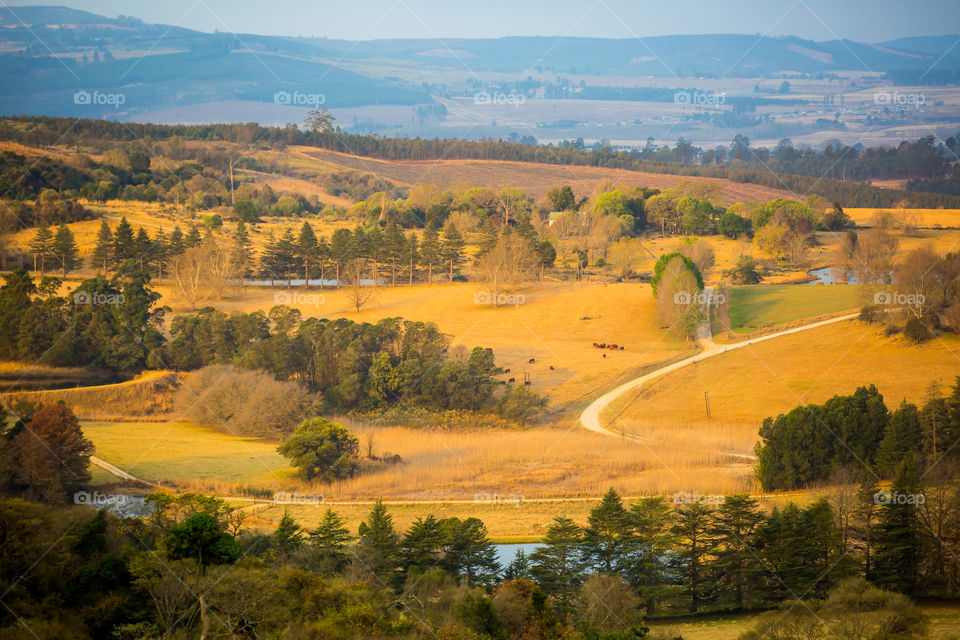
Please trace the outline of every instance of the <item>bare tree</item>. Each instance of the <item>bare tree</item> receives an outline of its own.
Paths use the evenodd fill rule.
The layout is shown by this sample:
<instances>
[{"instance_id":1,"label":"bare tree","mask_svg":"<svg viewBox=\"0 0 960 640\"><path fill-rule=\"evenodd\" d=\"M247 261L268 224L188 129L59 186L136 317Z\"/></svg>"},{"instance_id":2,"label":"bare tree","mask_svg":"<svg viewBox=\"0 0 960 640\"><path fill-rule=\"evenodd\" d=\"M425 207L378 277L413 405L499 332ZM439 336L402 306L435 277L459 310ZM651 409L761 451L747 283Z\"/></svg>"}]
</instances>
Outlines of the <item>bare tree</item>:
<instances>
[{"instance_id":1,"label":"bare tree","mask_svg":"<svg viewBox=\"0 0 960 640\"><path fill-rule=\"evenodd\" d=\"M370 283L365 285L364 280L368 278L368 267L367 260L360 258L354 258L346 265L347 275L349 283L347 290L348 298L355 309L357 313L374 298L376 291L376 271L374 270L369 274Z\"/></svg>"},{"instance_id":2,"label":"bare tree","mask_svg":"<svg viewBox=\"0 0 960 640\"><path fill-rule=\"evenodd\" d=\"M495 247L480 258L476 266L482 280L488 290L493 305L497 303L498 294L510 292L514 290L531 278L535 264L535 260L530 249L529 243L518 235L513 233L506 233L500 237Z\"/></svg>"}]
</instances>

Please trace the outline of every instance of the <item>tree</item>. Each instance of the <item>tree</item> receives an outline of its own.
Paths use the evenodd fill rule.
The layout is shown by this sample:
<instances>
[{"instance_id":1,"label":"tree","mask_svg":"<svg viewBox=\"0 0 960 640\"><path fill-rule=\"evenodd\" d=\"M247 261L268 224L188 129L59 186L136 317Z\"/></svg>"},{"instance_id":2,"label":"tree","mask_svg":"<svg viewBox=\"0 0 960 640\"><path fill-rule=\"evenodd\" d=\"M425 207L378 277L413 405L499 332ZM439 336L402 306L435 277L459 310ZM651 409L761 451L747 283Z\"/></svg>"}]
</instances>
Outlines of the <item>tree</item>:
<instances>
[{"instance_id":1,"label":"tree","mask_svg":"<svg viewBox=\"0 0 960 640\"><path fill-rule=\"evenodd\" d=\"M91 258L91 267L97 269L102 269L104 275L108 270L112 254L113 234L106 220L103 219L99 228L94 249Z\"/></svg>"},{"instance_id":2,"label":"tree","mask_svg":"<svg viewBox=\"0 0 960 640\"><path fill-rule=\"evenodd\" d=\"M278 551L281 558L286 560L292 554L301 548L304 543L304 533L302 528L285 509L276 529L273 536L274 544Z\"/></svg>"},{"instance_id":3,"label":"tree","mask_svg":"<svg viewBox=\"0 0 960 640\"><path fill-rule=\"evenodd\" d=\"M438 566L441 560L446 539L446 535L440 522L430 513L425 517L418 517L411 525L404 536L400 546L401 563L405 571L409 572L413 570L424 573Z\"/></svg>"},{"instance_id":4,"label":"tree","mask_svg":"<svg viewBox=\"0 0 960 640\"><path fill-rule=\"evenodd\" d=\"M170 528L166 541L167 555L173 559L193 558L205 573L207 566L214 564L231 564L241 555L240 547L233 538L222 530L217 520L209 513L194 513L183 522Z\"/></svg>"},{"instance_id":5,"label":"tree","mask_svg":"<svg viewBox=\"0 0 960 640\"><path fill-rule=\"evenodd\" d=\"M546 201L550 204L552 211L565 211L574 209L576 202L575 196L570 185L565 185L558 188L554 188L548 191L546 195Z\"/></svg>"},{"instance_id":6,"label":"tree","mask_svg":"<svg viewBox=\"0 0 960 640\"><path fill-rule=\"evenodd\" d=\"M393 576L398 563L399 555L399 543L397 535L393 527L392 517L388 512L382 501L378 498L367 519L359 525L359 537L356 547L356 557L361 570L389 581Z\"/></svg>"},{"instance_id":7,"label":"tree","mask_svg":"<svg viewBox=\"0 0 960 640\"><path fill-rule=\"evenodd\" d=\"M310 110L307 117L306 122L307 127L313 135L317 135L330 132L334 130L335 116L328 112L328 108L322 107L323 108Z\"/></svg>"},{"instance_id":8,"label":"tree","mask_svg":"<svg viewBox=\"0 0 960 640\"><path fill-rule=\"evenodd\" d=\"M453 518L442 521L441 526L445 535L444 553L441 565L451 574L462 579L470 586L481 585L488 585L495 581L501 569L496 559L496 549L487 536L487 529L481 520L472 517L464 520Z\"/></svg>"},{"instance_id":9,"label":"tree","mask_svg":"<svg viewBox=\"0 0 960 640\"><path fill-rule=\"evenodd\" d=\"M59 227L53 239L52 246L52 252L60 266L62 272L63 278L66 278L68 273L79 267L81 263L79 256L79 248L76 242L73 234L67 226L62 223Z\"/></svg>"},{"instance_id":10,"label":"tree","mask_svg":"<svg viewBox=\"0 0 960 640\"><path fill-rule=\"evenodd\" d=\"M352 235L348 229L343 228L339 228L332 233L330 244L330 255L336 269L337 288L340 288L342 282L341 277L342 266L353 259L355 251Z\"/></svg>"},{"instance_id":11,"label":"tree","mask_svg":"<svg viewBox=\"0 0 960 640\"><path fill-rule=\"evenodd\" d=\"M37 230L34 237L30 243L30 249L34 255L34 270L37 270L39 261L39 269L42 277L45 275L47 259L52 259L55 255L53 240L53 234L46 225L41 225Z\"/></svg>"},{"instance_id":12,"label":"tree","mask_svg":"<svg viewBox=\"0 0 960 640\"><path fill-rule=\"evenodd\" d=\"M436 231L433 227L429 226L424 231L420 251L422 264L426 265L428 270L428 284L432 284L433 267L440 263L441 257L440 244Z\"/></svg>"},{"instance_id":13,"label":"tree","mask_svg":"<svg viewBox=\"0 0 960 640\"><path fill-rule=\"evenodd\" d=\"M248 277L251 271L253 263L253 252L252 245L246 225L243 220L238 221L236 230L234 236L234 244L232 260L238 276L242 279Z\"/></svg>"},{"instance_id":14,"label":"tree","mask_svg":"<svg viewBox=\"0 0 960 640\"><path fill-rule=\"evenodd\" d=\"M295 248L294 254L299 261L302 267L304 275L304 286L308 285L311 268L316 266L319 260L319 244L316 236L312 228L309 223L305 221L302 226L300 232Z\"/></svg>"},{"instance_id":15,"label":"tree","mask_svg":"<svg viewBox=\"0 0 960 640\"><path fill-rule=\"evenodd\" d=\"M707 562L714 550L715 542L713 531L713 510L701 501L681 505L675 511L675 523L670 531L677 536L678 544L676 559L683 588L689 599L689 609L692 614L698 612L703 602L712 596L711 581Z\"/></svg>"},{"instance_id":16,"label":"tree","mask_svg":"<svg viewBox=\"0 0 960 640\"><path fill-rule=\"evenodd\" d=\"M877 500L880 504L879 519L875 532L875 555L873 571L874 581L879 585L910 596L916 596L921 583L920 567L927 543L919 517L919 504L921 492L920 482L921 478L918 463L912 454L903 459L890 492L877 494Z\"/></svg>"},{"instance_id":17,"label":"tree","mask_svg":"<svg viewBox=\"0 0 960 640\"><path fill-rule=\"evenodd\" d=\"M463 261L463 252L465 243L458 229L453 223L448 221L443 230L440 247L440 253L442 258L449 265L449 282L453 283L453 276L455 267Z\"/></svg>"},{"instance_id":18,"label":"tree","mask_svg":"<svg viewBox=\"0 0 960 640\"><path fill-rule=\"evenodd\" d=\"M501 415L510 420L517 422L521 427L525 427L529 421L547 404L547 398L543 397L524 386L510 386L499 401L498 410Z\"/></svg>"},{"instance_id":19,"label":"tree","mask_svg":"<svg viewBox=\"0 0 960 640\"><path fill-rule=\"evenodd\" d=\"M733 284L740 285L759 284L763 279L758 271L756 262L751 256L741 255L732 269L726 271L724 275L730 278Z\"/></svg>"},{"instance_id":20,"label":"tree","mask_svg":"<svg viewBox=\"0 0 960 640\"><path fill-rule=\"evenodd\" d=\"M309 544L322 575L327 575L335 573L342 569L347 563L347 556L346 549L350 539L349 531L346 526L346 521L338 514L328 507L315 530L309 531Z\"/></svg>"},{"instance_id":21,"label":"tree","mask_svg":"<svg viewBox=\"0 0 960 640\"><path fill-rule=\"evenodd\" d=\"M757 555L752 548L752 540L755 530L763 520L763 515L759 512L756 500L745 494L728 495L717 509L713 523L713 534L718 545L716 556L712 566L717 571L721 582L733 593L735 606L739 610L743 610L748 599L756 589L758 575L762 570L757 561Z\"/></svg>"},{"instance_id":22,"label":"tree","mask_svg":"<svg viewBox=\"0 0 960 640\"><path fill-rule=\"evenodd\" d=\"M724 235L731 238L737 238L749 233L751 229L751 221L735 213L728 210L720 218L718 222L718 230Z\"/></svg>"},{"instance_id":23,"label":"tree","mask_svg":"<svg viewBox=\"0 0 960 640\"><path fill-rule=\"evenodd\" d=\"M14 483L22 488L28 498L50 501L59 501L81 489L90 479L89 466L94 447L92 443L84 437L80 424L73 412L63 404L54 404L41 407L31 418L22 419L22 426L13 438L12 447L15 462Z\"/></svg>"},{"instance_id":24,"label":"tree","mask_svg":"<svg viewBox=\"0 0 960 640\"><path fill-rule=\"evenodd\" d=\"M588 518L588 525L584 532L584 550L585 556L597 571L609 574L619 570L626 553L628 533L628 516L618 492L611 488L601 499L600 503L592 509Z\"/></svg>"},{"instance_id":25,"label":"tree","mask_svg":"<svg viewBox=\"0 0 960 640\"><path fill-rule=\"evenodd\" d=\"M921 438L920 413L915 405L908 403L904 400L898 408L891 415L877 454L877 468L883 477L891 477L896 473L901 460L908 455L919 455L921 448Z\"/></svg>"},{"instance_id":26,"label":"tree","mask_svg":"<svg viewBox=\"0 0 960 640\"><path fill-rule=\"evenodd\" d=\"M284 441L278 448L280 454L290 459L305 479L310 480L317 478L329 482L350 477L355 474L358 466L359 443L356 437L340 424L331 422L320 416L300 424L291 436Z\"/></svg>"},{"instance_id":27,"label":"tree","mask_svg":"<svg viewBox=\"0 0 960 640\"><path fill-rule=\"evenodd\" d=\"M630 552L625 562L624 577L632 584L636 586L645 603L648 615L652 615L656 610L660 601L667 597L673 588L669 557L675 542L674 536L671 532L672 514L669 505L661 496L641 498L637 503L631 506L628 516L630 545Z\"/></svg>"},{"instance_id":28,"label":"tree","mask_svg":"<svg viewBox=\"0 0 960 640\"><path fill-rule=\"evenodd\" d=\"M115 229L112 244L112 256L113 262L117 265L121 265L126 259L136 258L136 249L134 232L132 227L123 216Z\"/></svg>"},{"instance_id":29,"label":"tree","mask_svg":"<svg viewBox=\"0 0 960 640\"><path fill-rule=\"evenodd\" d=\"M583 530L572 520L562 516L555 516L540 546L531 553L532 572L545 591L556 599L558 609L565 613L572 613L572 598L582 579L586 565L582 555Z\"/></svg>"}]
</instances>

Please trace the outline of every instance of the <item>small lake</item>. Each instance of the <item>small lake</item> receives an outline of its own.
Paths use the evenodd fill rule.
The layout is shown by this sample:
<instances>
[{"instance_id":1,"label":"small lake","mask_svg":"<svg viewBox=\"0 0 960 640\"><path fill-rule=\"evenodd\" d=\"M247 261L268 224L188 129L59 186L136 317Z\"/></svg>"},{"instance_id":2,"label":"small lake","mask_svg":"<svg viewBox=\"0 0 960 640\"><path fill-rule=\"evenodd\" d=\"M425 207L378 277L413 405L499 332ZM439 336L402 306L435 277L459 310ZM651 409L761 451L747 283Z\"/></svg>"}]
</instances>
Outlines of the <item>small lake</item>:
<instances>
[{"instance_id":1,"label":"small lake","mask_svg":"<svg viewBox=\"0 0 960 640\"><path fill-rule=\"evenodd\" d=\"M804 284L814 285L847 284L857 284L858 282L852 270L848 270L846 283L839 277L842 275L839 270L832 267L824 267L824 268L808 271L809 276L817 279Z\"/></svg>"},{"instance_id":2,"label":"small lake","mask_svg":"<svg viewBox=\"0 0 960 640\"><path fill-rule=\"evenodd\" d=\"M518 551L523 550L524 554L529 558L530 554L542 545L538 543L520 543L518 544L495 544L494 546L496 551L497 559L501 567L505 569L516 558Z\"/></svg>"}]
</instances>

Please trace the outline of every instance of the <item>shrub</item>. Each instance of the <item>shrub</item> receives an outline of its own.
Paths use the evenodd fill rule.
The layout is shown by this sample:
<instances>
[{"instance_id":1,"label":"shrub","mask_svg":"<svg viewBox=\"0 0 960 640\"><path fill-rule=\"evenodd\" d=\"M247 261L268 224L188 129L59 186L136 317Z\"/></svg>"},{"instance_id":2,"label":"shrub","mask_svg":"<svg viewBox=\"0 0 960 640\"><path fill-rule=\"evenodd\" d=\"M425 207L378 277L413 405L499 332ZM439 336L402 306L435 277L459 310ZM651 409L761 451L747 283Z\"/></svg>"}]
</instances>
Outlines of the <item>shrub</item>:
<instances>
[{"instance_id":1,"label":"shrub","mask_svg":"<svg viewBox=\"0 0 960 640\"><path fill-rule=\"evenodd\" d=\"M282 455L290 459L307 481L318 478L328 482L351 477L355 474L358 466L359 446L358 439L343 426L320 417L316 417L299 425L293 435L284 441L277 449Z\"/></svg>"},{"instance_id":2,"label":"shrub","mask_svg":"<svg viewBox=\"0 0 960 640\"><path fill-rule=\"evenodd\" d=\"M920 344L934 337L930 329L921 319L915 318L910 318L903 327L903 332L905 336L916 344Z\"/></svg>"},{"instance_id":3,"label":"shrub","mask_svg":"<svg viewBox=\"0 0 960 640\"><path fill-rule=\"evenodd\" d=\"M295 382L276 380L271 374L257 370L245 370L229 365L212 365L187 375L175 399L175 411L190 420L216 427L221 427L237 435L277 437L292 433L296 425L306 417L317 412L321 404L320 394L311 393Z\"/></svg>"}]
</instances>

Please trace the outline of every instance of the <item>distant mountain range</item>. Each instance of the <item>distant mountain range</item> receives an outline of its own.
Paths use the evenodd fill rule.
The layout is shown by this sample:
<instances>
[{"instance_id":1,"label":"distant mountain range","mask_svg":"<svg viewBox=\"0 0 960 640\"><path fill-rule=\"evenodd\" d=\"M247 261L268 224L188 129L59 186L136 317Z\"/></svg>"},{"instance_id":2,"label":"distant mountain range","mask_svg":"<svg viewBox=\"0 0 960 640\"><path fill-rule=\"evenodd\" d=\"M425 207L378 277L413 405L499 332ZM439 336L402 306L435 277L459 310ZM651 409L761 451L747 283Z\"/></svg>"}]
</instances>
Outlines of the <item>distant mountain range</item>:
<instances>
[{"instance_id":1,"label":"distant mountain range","mask_svg":"<svg viewBox=\"0 0 960 640\"><path fill-rule=\"evenodd\" d=\"M204 33L174 26L148 24L131 17L108 18L93 13L57 6L0 7L0 113L125 117L160 108L235 100L275 103L279 105L343 107L382 104L414 105L432 102L429 89L415 79L384 78L372 70L395 61L407 69L439 69L466 81L473 70L522 75L535 72L604 76L713 77L763 77L783 73L812 75L840 71L944 70L960 68L960 47L954 46L960 36L910 37L874 45L844 40L818 42L792 37L773 38L748 35L686 35L625 39L518 37L490 39L430 39L351 41L322 38L291 38L245 34Z\"/></svg>"}]
</instances>

